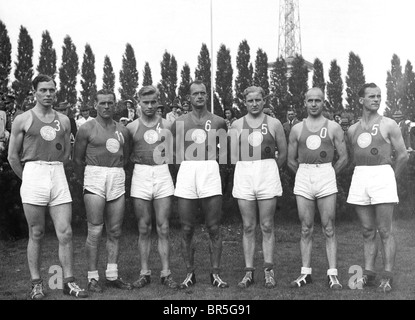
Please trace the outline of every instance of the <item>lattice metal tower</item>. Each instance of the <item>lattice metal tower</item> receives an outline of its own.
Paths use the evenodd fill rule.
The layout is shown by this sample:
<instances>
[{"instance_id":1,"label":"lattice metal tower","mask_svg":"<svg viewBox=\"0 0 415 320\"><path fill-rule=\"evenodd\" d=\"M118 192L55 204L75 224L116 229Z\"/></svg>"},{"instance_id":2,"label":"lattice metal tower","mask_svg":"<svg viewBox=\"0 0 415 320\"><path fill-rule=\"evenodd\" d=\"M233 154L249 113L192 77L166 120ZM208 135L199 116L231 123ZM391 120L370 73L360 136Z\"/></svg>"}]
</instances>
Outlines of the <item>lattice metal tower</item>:
<instances>
[{"instance_id":1,"label":"lattice metal tower","mask_svg":"<svg viewBox=\"0 0 415 320\"><path fill-rule=\"evenodd\" d=\"M297 54L302 56L301 42L300 21L299 4L299 0L279 0L279 26L278 49L278 57L282 56L285 60L288 58L293 58Z\"/></svg>"}]
</instances>

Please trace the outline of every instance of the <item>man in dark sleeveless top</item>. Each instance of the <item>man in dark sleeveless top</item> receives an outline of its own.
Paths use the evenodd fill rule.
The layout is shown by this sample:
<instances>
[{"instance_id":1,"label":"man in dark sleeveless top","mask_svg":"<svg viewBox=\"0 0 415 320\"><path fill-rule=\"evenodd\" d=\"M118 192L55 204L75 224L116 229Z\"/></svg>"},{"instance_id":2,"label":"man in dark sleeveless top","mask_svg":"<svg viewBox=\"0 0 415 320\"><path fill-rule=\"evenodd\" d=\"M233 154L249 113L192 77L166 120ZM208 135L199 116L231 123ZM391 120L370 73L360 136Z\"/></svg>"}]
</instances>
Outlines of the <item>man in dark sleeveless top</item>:
<instances>
[{"instance_id":1,"label":"man in dark sleeveless top","mask_svg":"<svg viewBox=\"0 0 415 320\"><path fill-rule=\"evenodd\" d=\"M45 213L47 205L56 230L57 237L59 242L59 257L63 272L64 281L63 293L83 298L88 296L86 291L80 288L75 282L73 275L73 255L71 222L72 214L72 200L65 174L63 164L69 161L70 151L70 125L69 118L54 111L52 107L56 94L56 83L51 77L44 75L39 75L33 79L33 87L35 91L36 103L35 107L16 118L12 128L8 159L13 170L22 181L21 192L23 207L29 230L29 241L27 251L29 268L32 280L32 289L29 295L31 299L42 299L45 294L40 272L41 241L45 233Z\"/></svg>"},{"instance_id":2,"label":"man in dark sleeveless top","mask_svg":"<svg viewBox=\"0 0 415 320\"><path fill-rule=\"evenodd\" d=\"M317 204L320 214L323 232L326 239L326 251L329 267L327 271L328 282L330 289L341 289L342 287L338 279L337 262L337 242L335 234L335 221L337 190L336 176L347 164L347 152L344 137L344 133L339 124L324 117L323 113L324 107L324 92L319 88L312 88L306 93L305 104L308 114L307 118L292 128L289 138L288 157L288 166L296 175L295 179L294 192L296 198L299 217L301 224L301 237L300 246L302 258L301 275L291 283L291 287L301 287L312 282L311 275L312 271L311 264L312 236L314 227L315 205ZM332 167L333 157L336 148L339 158Z\"/></svg>"},{"instance_id":3,"label":"man in dark sleeveless top","mask_svg":"<svg viewBox=\"0 0 415 320\"><path fill-rule=\"evenodd\" d=\"M248 113L244 117L234 121L229 134L231 138L232 152L237 154L238 160L236 164L234 178L233 197L237 199L243 222L243 245L245 261L245 275L237 287L246 288L254 283L254 271L255 239L258 210L259 212L259 222L263 236L262 247L264 259L264 284L266 288L274 288L276 284L274 272L274 245L275 241L274 224L274 218L277 202L277 196L282 196L282 188L278 169L285 163L287 154L287 145L283 127L280 121L265 114L263 110L265 103L265 91L260 87L252 86L244 90L245 103ZM278 156L277 161L274 157L278 150Z\"/></svg>"},{"instance_id":4,"label":"man in dark sleeveless top","mask_svg":"<svg viewBox=\"0 0 415 320\"><path fill-rule=\"evenodd\" d=\"M151 244L152 214L154 208L158 239L158 249L161 260L162 267L160 278L162 284L173 289L178 289L178 284L173 280L169 266L169 219L171 214L172 198L174 191L174 186L168 165L169 159L164 158L173 152L163 144L168 134L167 140L172 142L170 131L171 123L157 114L159 95L158 89L153 86L143 86L138 93L142 116L127 125L132 141L131 161L135 164L131 184L131 195L133 202L135 214L138 221L139 237L138 243L139 247L141 267L139 279L133 283L134 287L141 288L151 283L151 271L148 264Z\"/></svg>"},{"instance_id":5,"label":"man in dark sleeveless top","mask_svg":"<svg viewBox=\"0 0 415 320\"><path fill-rule=\"evenodd\" d=\"M118 275L119 242L121 235L125 206L125 176L124 165L128 162L129 152L129 134L125 126L113 120L116 98L113 92L106 90L99 90L95 98L95 108L97 112L97 117L85 123L79 128L74 145L74 158L76 173L79 180L83 178L84 200L87 216L88 234L85 246L88 260L88 291L102 293L102 288L99 283L98 264L98 249L105 221L107 240L106 246L107 252L107 267L105 273L107 287L113 287L126 290L132 289L132 285L123 281Z\"/></svg>"},{"instance_id":6,"label":"man in dark sleeveless top","mask_svg":"<svg viewBox=\"0 0 415 320\"><path fill-rule=\"evenodd\" d=\"M347 202L355 205L355 208L363 229L365 270L362 277L357 279L355 284L361 288L365 286L374 286L376 277L375 266L378 248L376 236L378 231L381 240L384 270L378 290L382 292L388 292L392 290L393 274L396 252L396 245L392 229L393 213L395 204L399 201L397 191L396 179L405 167L408 157L400 129L394 120L386 117L382 117L378 112L381 100L381 90L375 83L364 84L359 93L359 102L363 107L361 120L350 127L347 134L353 156L352 160L355 166ZM395 150L395 156L392 160L392 150Z\"/></svg>"},{"instance_id":7,"label":"man in dark sleeveless top","mask_svg":"<svg viewBox=\"0 0 415 320\"><path fill-rule=\"evenodd\" d=\"M195 276L193 236L196 223L196 217L199 199L210 239L210 260L212 265L211 276L211 284L220 288L225 288L229 285L219 277L222 248L222 240L220 230L220 224L222 209L222 186L217 159L221 160L225 155L225 161L220 163L226 163L227 133L227 127L224 119L209 112L206 105L207 97L206 87L201 81L197 80L190 84L190 102L193 110L177 119L172 126L172 132L175 144L175 163L180 165L177 177L175 195L178 199L178 209L182 230L182 251L187 270L187 275L180 287L185 288L195 284L196 280ZM217 140L218 136L220 148L217 148Z\"/></svg>"}]
</instances>

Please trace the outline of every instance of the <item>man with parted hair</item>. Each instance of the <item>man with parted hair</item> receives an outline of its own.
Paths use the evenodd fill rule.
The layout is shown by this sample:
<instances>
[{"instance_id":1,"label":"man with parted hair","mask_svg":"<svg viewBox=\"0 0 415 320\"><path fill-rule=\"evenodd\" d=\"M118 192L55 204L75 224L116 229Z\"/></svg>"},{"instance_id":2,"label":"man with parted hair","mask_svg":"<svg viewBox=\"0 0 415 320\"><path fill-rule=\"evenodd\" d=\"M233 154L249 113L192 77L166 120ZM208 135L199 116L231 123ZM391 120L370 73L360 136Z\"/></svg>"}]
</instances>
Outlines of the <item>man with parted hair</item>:
<instances>
[{"instance_id":1,"label":"man with parted hair","mask_svg":"<svg viewBox=\"0 0 415 320\"><path fill-rule=\"evenodd\" d=\"M178 210L181 224L182 236L182 254L186 265L187 273L185 280L181 283L180 288L184 289L196 283L194 259L195 251L193 240L199 203L203 214L210 241L209 243L211 267L211 285L221 288L228 288L228 284L220 278L220 263L222 251L222 239L220 229L220 223L222 212L222 186L218 162L224 155L226 162L227 148L226 142L227 136L227 126L223 118L213 114L207 110L207 95L205 83L197 79L190 84L190 102L192 111L175 120L172 126L172 132L174 139L175 164L181 164L177 176L175 195L178 199ZM217 139L225 138L218 144Z\"/></svg>"},{"instance_id":2,"label":"man with parted hair","mask_svg":"<svg viewBox=\"0 0 415 320\"><path fill-rule=\"evenodd\" d=\"M265 92L261 87L251 86L244 90L245 105L248 112L244 117L234 121L229 133L232 144L233 159L237 159L234 176L233 197L237 199L243 222L243 246L245 262L245 275L237 287L246 288L255 282L254 275L255 236L258 217L262 235L262 248L264 260L264 286L269 289L274 288L276 284L274 270L274 254L275 232L274 219L277 202L277 196L282 196L282 187L279 174L279 169L285 163L287 154L287 145L283 127L280 121L264 113L265 99ZM274 157L278 150L278 159Z\"/></svg>"},{"instance_id":3,"label":"man with parted hair","mask_svg":"<svg viewBox=\"0 0 415 320\"><path fill-rule=\"evenodd\" d=\"M376 279L375 264L378 250L376 237L378 232L381 240L384 268L378 290L382 292L388 292L392 290L393 278L393 268L395 263L396 249L396 244L393 232L393 214L395 205L398 201L396 178L401 174L408 160L408 156L399 126L393 119L381 116L378 112L381 100L381 90L375 83L366 83L359 91L359 102L362 106L362 118L350 127L347 133L352 155L352 161L355 166L349 191L347 202L354 205L363 230L364 250L364 269L363 276L356 281L356 285L363 287L376 285ZM391 156L394 149L394 157Z\"/></svg>"},{"instance_id":4,"label":"man with parted hair","mask_svg":"<svg viewBox=\"0 0 415 320\"><path fill-rule=\"evenodd\" d=\"M301 236L300 245L302 261L301 275L291 283L291 287L302 287L312 282L311 254L312 248L312 238L314 227L314 220L316 205L320 214L322 227L326 240L326 251L329 267L327 271L328 286L336 290L343 288L338 279L337 260L337 243L335 229L335 221L337 192L336 175L346 166L348 157L346 147L343 130L339 124L328 119L323 116L324 104L324 92L319 88L315 87L308 90L305 96L305 105L308 115L302 122L292 127L289 137L288 156L288 167L296 174L295 178L294 193L296 197L299 218L301 223ZM338 158L336 162L332 164L335 150L337 150Z\"/></svg>"},{"instance_id":5,"label":"man with parted hair","mask_svg":"<svg viewBox=\"0 0 415 320\"><path fill-rule=\"evenodd\" d=\"M124 168L129 158L129 134L127 129L121 124L113 120L116 98L114 93L104 89L96 93L94 108L97 112L97 117L81 125L75 140L73 157L78 180L83 181L84 199L87 217L88 234L85 246L87 255L88 267L88 291L99 293L103 291L99 283L98 264L98 249L105 222L107 239L106 247L107 251L106 286L127 290L132 289L132 285L123 281L118 275L119 242L121 237L125 206L125 173Z\"/></svg>"},{"instance_id":6,"label":"man with parted hair","mask_svg":"<svg viewBox=\"0 0 415 320\"><path fill-rule=\"evenodd\" d=\"M178 284L173 280L169 266L169 219L171 214L172 198L174 191L174 187L168 164L169 157L172 153L172 149L162 141L172 142L170 132L171 123L157 114L157 109L159 105L159 90L151 85L140 88L138 93L142 116L126 126L132 140L131 160L134 164L134 168L131 185L131 196L133 200L134 211L138 222L139 238L138 243L139 247L141 267L139 279L133 283L134 287L141 288L151 283L151 271L148 264L151 242L152 220L155 219L158 237L158 251L161 259L162 269L160 275L160 280L163 285L173 289L178 288Z\"/></svg>"},{"instance_id":7,"label":"man with parted hair","mask_svg":"<svg viewBox=\"0 0 415 320\"><path fill-rule=\"evenodd\" d=\"M45 295L41 272L40 262L42 242L45 232L45 214L47 206L53 222L59 243L59 258L63 271L64 282L63 293L77 297L83 298L88 296L87 292L76 284L73 274L73 253L71 221L72 217L72 200L63 165L68 162L71 150L70 139L71 128L69 118L53 110L52 106L56 95L56 84L53 78L39 73L32 82L35 93L36 103L35 107L17 117L13 123L8 153L8 160L15 174L22 180L21 195L23 207L29 230L29 240L27 248L27 253L29 268L32 280L32 286L29 298L33 300L42 299Z\"/></svg>"}]
</instances>

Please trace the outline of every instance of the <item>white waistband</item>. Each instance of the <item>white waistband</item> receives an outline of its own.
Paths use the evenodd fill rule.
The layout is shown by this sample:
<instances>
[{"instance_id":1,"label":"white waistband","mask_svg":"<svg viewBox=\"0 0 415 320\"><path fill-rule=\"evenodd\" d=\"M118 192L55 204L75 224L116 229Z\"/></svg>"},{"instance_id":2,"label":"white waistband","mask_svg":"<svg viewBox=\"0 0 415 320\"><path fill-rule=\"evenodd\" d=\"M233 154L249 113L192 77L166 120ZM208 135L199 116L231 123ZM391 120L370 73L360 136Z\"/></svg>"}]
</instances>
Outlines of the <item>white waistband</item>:
<instances>
[{"instance_id":1,"label":"white waistband","mask_svg":"<svg viewBox=\"0 0 415 320\"><path fill-rule=\"evenodd\" d=\"M327 167L331 167L332 165L332 163L330 162L328 163L315 164L311 164L303 163L299 164L299 167L308 168L312 168Z\"/></svg>"},{"instance_id":2,"label":"white waistband","mask_svg":"<svg viewBox=\"0 0 415 320\"><path fill-rule=\"evenodd\" d=\"M35 161L31 161L26 163L33 163L43 165L63 165L63 163L59 161L46 161L39 160Z\"/></svg>"}]
</instances>

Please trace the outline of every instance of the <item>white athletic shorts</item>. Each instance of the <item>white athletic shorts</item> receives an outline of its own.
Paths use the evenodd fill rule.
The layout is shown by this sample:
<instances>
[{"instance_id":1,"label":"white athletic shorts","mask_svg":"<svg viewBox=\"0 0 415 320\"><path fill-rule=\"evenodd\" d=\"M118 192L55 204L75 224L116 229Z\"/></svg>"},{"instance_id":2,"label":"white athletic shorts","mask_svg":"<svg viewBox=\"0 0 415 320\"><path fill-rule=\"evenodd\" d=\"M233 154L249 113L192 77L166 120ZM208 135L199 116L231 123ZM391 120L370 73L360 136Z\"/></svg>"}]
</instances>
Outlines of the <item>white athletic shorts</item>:
<instances>
[{"instance_id":1,"label":"white athletic shorts","mask_svg":"<svg viewBox=\"0 0 415 320\"><path fill-rule=\"evenodd\" d=\"M278 196L282 196L282 187L280 179L278 167L275 159L263 159L265 160L247 161L237 161L234 174L234 184L232 194L234 198L248 200L261 200L270 199Z\"/></svg>"},{"instance_id":2,"label":"white athletic shorts","mask_svg":"<svg viewBox=\"0 0 415 320\"><path fill-rule=\"evenodd\" d=\"M336 177L334 169L331 163L326 163L322 164L300 164L295 177L295 183L293 192L295 195L302 196L308 199L313 200L325 197L334 194L338 192L336 181Z\"/></svg>"},{"instance_id":3,"label":"white athletic shorts","mask_svg":"<svg viewBox=\"0 0 415 320\"><path fill-rule=\"evenodd\" d=\"M174 195L177 197L188 199L193 199L204 198L222 194L222 189L221 180L218 163L214 160L207 160L205 161L183 161L180 166L177 176L176 187Z\"/></svg>"},{"instance_id":4,"label":"white athletic shorts","mask_svg":"<svg viewBox=\"0 0 415 320\"><path fill-rule=\"evenodd\" d=\"M383 203L398 203L399 201L397 190L397 186L394 171L390 165L379 165L375 166L356 166L354 170L347 200L348 203L358 205L371 205Z\"/></svg>"},{"instance_id":5,"label":"white athletic shorts","mask_svg":"<svg viewBox=\"0 0 415 320\"><path fill-rule=\"evenodd\" d=\"M85 169L84 176L84 185L83 189L88 191L101 197L109 201L117 199L125 193L125 173L123 167L111 167L95 166L87 165Z\"/></svg>"},{"instance_id":6,"label":"white athletic shorts","mask_svg":"<svg viewBox=\"0 0 415 320\"><path fill-rule=\"evenodd\" d=\"M64 169L63 163L55 161L54 162L38 161L30 161L25 163L22 175L22 183L20 191L22 203L41 206L54 206L72 202L72 200L69 188Z\"/></svg>"},{"instance_id":7,"label":"white athletic shorts","mask_svg":"<svg viewBox=\"0 0 415 320\"><path fill-rule=\"evenodd\" d=\"M174 195L174 187L171 175L167 164L150 166L151 165L135 164L132 178L131 187L131 197L147 200L157 199L166 197Z\"/></svg>"}]
</instances>

